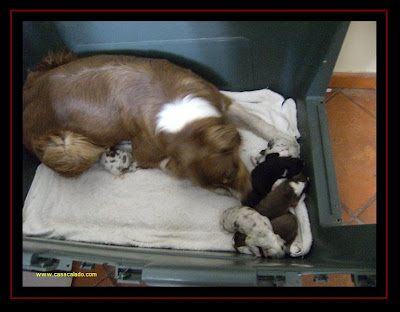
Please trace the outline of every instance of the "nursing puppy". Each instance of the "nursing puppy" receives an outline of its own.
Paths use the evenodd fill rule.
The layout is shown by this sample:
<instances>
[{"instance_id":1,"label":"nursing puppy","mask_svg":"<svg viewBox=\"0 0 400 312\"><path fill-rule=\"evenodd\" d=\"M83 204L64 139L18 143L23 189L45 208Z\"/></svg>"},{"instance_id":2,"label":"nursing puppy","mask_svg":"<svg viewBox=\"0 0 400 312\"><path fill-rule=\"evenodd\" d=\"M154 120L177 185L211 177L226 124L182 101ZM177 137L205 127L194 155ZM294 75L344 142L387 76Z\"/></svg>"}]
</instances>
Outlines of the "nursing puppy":
<instances>
[{"instance_id":1,"label":"nursing puppy","mask_svg":"<svg viewBox=\"0 0 400 312\"><path fill-rule=\"evenodd\" d=\"M286 180L280 184L256 205L254 208L257 211L262 215L267 217L272 220L289 212L289 207L296 207L307 185L308 181L308 177L302 172L299 173L291 178Z\"/></svg>"},{"instance_id":2,"label":"nursing puppy","mask_svg":"<svg viewBox=\"0 0 400 312\"><path fill-rule=\"evenodd\" d=\"M251 226L247 219L241 222L242 232L241 232L236 229L236 231L233 238L234 242L234 247L238 252L245 253L249 253L246 249L250 249L249 251L257 255L265 257L270 256L265 251L265 247L261 245L252 246L251 244L249 247L248 233L257 233L253 239L258 244L257 238L258 238L257 234L265 232L265 229L260 227L259 223L251 222ZM296 216L291 213L287 213L270 221L272 227L272 231L275 235L279 235L279 237L282 241L281 248L282 252L279 257L284 257L284 246L288 246L292 243L296 236L297 232L298 222ZM264 220L259 215L254 217L257 220ZM246 228L246 232L242 230Z\"/></svg>"},{"instance_id":3,"label":"nursing puppy","mask_svg":"<svg viewBox=\"0 0 400 312\"><path fill-rule=\"evenodd\" d=\"M249 193L247 198L242 202L243 206L254 207L270 192L274 183L279 179L284 177L291 178L303 170L303 162L300 158L286 157L280 157L278 153L267 154L264 161L260 163L252 170L251 175L252 191Z\"/></svg>"},{"instance_id":4,"label":"nursing puppy","mask_svg":"<svg viewBox=\"0 0 400 312\"><path fill-rule=\"evenodd\" d=\"M70 177L79 175L97 161L106 149L122 141L131 140L133 157L140 168L155 168L163 161L163 166L174 176L180 178L188 178L199 186L213 190L220 188L236 190L244 197L251 188L250 175L239 156L239 149L241 138L236 128L227 117L231 101L214 86L189 70L175 65L166 60L141 58L132 56L102 55L79 59L71 53L63 54L50 53L33 72L29 74L23 88L23 140L26 147L34 153L45 164L63 176Z\"/></svg>"},{"instance_id":5,"label":"nursing puppy","mask_svg":"<svg viewBox=\"0 0 400 312\"><path fill-rule=\"evenodd\" d=\"M286 246L290 245L296 237L298 224L296 216L289 212L289 207L296 207L301 197L304 192L308 182L308 177L301 171L300 173L285 181L280 184L256 205L254 208L260 215L269 219L274 233L280 236L285 242ZM234 237L234 246L237 250L247 246L245 231L236 231ZM256 228L249 228L248 232L260 231ZM258 227L259 225L253 222L251 224L252 227Z\"/></svg>"},{"instance_id":6,"label":"nursing puppy","mask_svg":"<svg viewBox=\"0 0 400 312\"><path fill-rule=\"evenodd\" d=\"M263 257L282 258L285 254L285 241L275 233L269 219L260 215L257 211L249 207L235 207L225 210L223 213L220 220L222 228L226 231L235 233L234 236L235 245L234 246L240 253L253 254L259 257Z\"/></svg>"},{"instance_id":7,"label":"nursing puppy","mask_svg":"<svg viewBox=\"0 0 400 312\"><path fill-rule=\"evenodd\" d=\"M130 172L134 172L138 170L137 164L134 160L130 151L126 151L119 149L115 147L111 147L106 150L100 157L100 164L108 171L115 176L122 176L126 173Z\"/></svg>"}]
</instances>

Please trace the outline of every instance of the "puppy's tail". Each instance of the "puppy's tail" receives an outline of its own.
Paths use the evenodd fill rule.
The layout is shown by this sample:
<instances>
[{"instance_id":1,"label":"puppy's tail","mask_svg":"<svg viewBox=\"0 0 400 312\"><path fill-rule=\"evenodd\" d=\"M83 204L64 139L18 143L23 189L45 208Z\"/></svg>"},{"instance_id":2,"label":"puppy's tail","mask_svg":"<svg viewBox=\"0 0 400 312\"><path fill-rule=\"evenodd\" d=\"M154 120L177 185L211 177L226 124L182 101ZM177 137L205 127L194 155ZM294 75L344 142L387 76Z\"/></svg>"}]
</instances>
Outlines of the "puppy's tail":
<instances>
[{"instance_id":1,"label":"puppy's tail","mask_svg":"<svg viewBox=\"0 0 400 312\"><path fill-rule=\"evenodd\" d=\"M44 135L37 139L32 141L32 146L35 153L43 163L61 175L67 177L72 177L77 176L90 167L97 161L105 150L105 148L94 144L86 137L79 134L68 131L63 131L57 134Z\"/></svg>"},{"instance_id":2,"label":"puppy's tail","mask_svg":"<svg viewBox=\"0 0 400 312\"><path fill-rule=\"evenodd\" d=\"M43 57L42 58L40 62L36 67L36 71L41 72L49 71L50 70L59 66L69 63L78 59L77 55L71 52L65 51L49 51L47 55Z\"/></svg>"}]
</instances>

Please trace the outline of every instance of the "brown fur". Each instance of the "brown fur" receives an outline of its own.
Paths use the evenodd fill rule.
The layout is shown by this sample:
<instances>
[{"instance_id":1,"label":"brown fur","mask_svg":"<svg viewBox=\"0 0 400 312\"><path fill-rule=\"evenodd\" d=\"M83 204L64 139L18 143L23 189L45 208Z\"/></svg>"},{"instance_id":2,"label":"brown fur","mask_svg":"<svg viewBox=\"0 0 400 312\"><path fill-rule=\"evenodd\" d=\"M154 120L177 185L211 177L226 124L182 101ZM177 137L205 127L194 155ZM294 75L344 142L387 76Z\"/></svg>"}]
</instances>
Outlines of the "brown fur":
<instances>
[{"instance_id":1,"label":"brown fur","mask_svg":"<svg viewBox=\"0 0 400 312\"><path fill-rule=\"evenodd\" d=\"M104 149L124 140L131 140L133 148L133 155L140 167L149 168L158 166L161 160L167 157L172 158L167 166L176 177L187 177L203 187L212 188L230 186L245 195L251 189L250 176L239 156L240 136L235 127L224 117L207 118L190 123L177 133L156 133L155 128L157 114L165 103L190 95L203 98L211 103L224 115L230 104L229 99L222 95L216 87L190 71L177 66L165 60L140 58L131 56L102 55L79 59L72 55L63 55L53 54L45 58L37 71L29 74L24 86L23 117L23 128L24 144L31 150L46 164L64 176L77 175L87 169L99 156Z\"/></svg>"},{"instance_id":2,"label":"brown fur","mask_svg":"<svg viewBox=\"0 0 400 312\"><path fill-rule=\"evenodd\" d=\"M256 210L262 215L267 217L271 220L275 218L284 214L288 213L290 207L296 206L301 196L297 196L294 192L292 188L289 183L292 182L308 182L308 177L302 172L301 172L291 178L286 180L279 185L258 203L254 208Z\"/></svg>"}]
</instances>

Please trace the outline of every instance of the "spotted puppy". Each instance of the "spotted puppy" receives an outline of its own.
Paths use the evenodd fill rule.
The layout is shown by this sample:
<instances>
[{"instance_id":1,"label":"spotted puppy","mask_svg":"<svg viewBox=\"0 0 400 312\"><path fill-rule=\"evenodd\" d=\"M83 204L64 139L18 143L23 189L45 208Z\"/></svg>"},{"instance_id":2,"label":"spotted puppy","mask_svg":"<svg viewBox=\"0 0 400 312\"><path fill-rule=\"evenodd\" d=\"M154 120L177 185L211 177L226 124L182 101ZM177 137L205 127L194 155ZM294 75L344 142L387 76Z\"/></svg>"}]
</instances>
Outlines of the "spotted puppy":
<instances>
[{"instance_id":1,"label":"spotted puppy","mask_svg":"<svg viewBox=\"0 0 400 312\"><path fill-rule=\"evenodd\" d=\"M287 213L270 221L273 231L276 234L285 241L285 246L289 246L294 240L297 234L298 223L297 218L293 213ZM236 231L233 238L234 242L234 247L238 252L243 253L247 253L246 251L248 248L246 244L246 240L247 236L239 231Z\"/></svg>"},{"instance_id":2,"label":"spotted puppy","mask_svg":"<svg viewBox=\"0 0 400 312\"><path fill-rule=\"evenodd\" d=\"M100 161L104 168L112 174L116 176L121 176L128 172L135 172L138 168L137 164L134 160L131 152L115 148L117 147L111 147L106 150L102 155Z\"/></svg>"},{"instance_id":3,"label":"spotted puppy","mask_svg":"<svg viewBox=\"0 0 400 312\"><path fill-rule=\"evenodd\" d=\"M238 247L238 251L242 253L251 254L261 257L282 258L285 254L285 244L284 240L274 233L271 223L268 218L262 216L255 210L249 207L234 207L223 212L221 222L223 229L229 232L233 232L240 233L244 243Z\"/></svg>"},{"instance_id":4,"label":"spotted puppy","mask_svg":"<svg viewBox=\"0 0 400 312\"><path fill-rule=\"evenodd\" d=\"M289 212L290 207L296 207L304 192L308 182L308 178L302 171L300 173L285 181L280 184L255 206L254 208L261 216L266 217L270 222L274 233L284 240L286 246L289 246L293 241L297 235L298 223L296 216ZM246 248L247 242L246 234L239 231L234 234L234 247L241 253L243 248Z\"/></svg>"}]
</instances>

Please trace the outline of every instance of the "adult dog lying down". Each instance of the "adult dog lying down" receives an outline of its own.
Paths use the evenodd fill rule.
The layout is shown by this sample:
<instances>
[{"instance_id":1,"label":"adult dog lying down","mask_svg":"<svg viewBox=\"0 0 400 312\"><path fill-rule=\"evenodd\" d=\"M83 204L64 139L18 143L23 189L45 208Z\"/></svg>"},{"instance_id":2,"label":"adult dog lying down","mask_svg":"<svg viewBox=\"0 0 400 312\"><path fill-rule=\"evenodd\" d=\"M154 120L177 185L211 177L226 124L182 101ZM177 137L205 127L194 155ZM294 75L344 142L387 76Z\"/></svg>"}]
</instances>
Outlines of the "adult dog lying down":
<instances>
[{"instance_id":1,"label":"adult dog lying down","mask_svg":"<svg viewBox=\"0 0 400 312\"><path fill-rule=\"evenodd\" d=\"M130 56L100 55L81 59L70 53L57 54L51 53L41 61L35 72L28 74L23 91L23 138L25 146L36 154L41 161L60 174L67 177L77 176L90 167L106 149L122 141L131 140L133 149L133 156L141 168L153 168L162 164L170 173L179 178L189 178L196 184L209 189L230 188L238 191L244 197L251 188L249 173L239 156L239 149L241 138L235 126L225 115L232 102L214 86L189 70L177 66L166 60L141 58Z\"/></svg>"}]
</instances>

